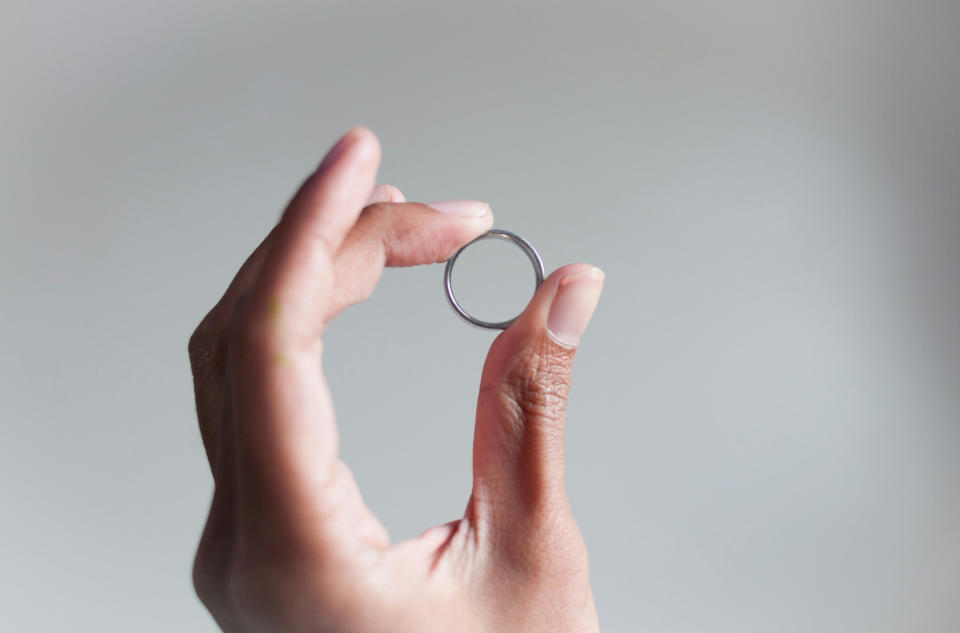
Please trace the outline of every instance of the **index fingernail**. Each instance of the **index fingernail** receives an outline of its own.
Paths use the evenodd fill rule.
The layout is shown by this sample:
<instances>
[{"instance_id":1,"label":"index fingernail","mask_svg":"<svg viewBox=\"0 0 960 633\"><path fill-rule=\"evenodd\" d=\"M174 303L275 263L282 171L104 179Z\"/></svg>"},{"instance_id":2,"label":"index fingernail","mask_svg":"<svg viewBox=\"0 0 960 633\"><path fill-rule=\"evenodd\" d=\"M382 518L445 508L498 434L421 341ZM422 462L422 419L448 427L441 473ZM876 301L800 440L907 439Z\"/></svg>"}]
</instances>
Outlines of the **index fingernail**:
<instances>
[{"instance_id":1,"label":"index fingernail","mask_svg":"<svg viewBox=\"0 0 960 633\"><path fill-rule=\"evenodd\" d=\"M470 217L479 217L485 215L490 209L490 205L484 202L467 200L448 200L444 201L429 202L427 205L436 210L446 214Z\"/></svg>"}]
</instances>

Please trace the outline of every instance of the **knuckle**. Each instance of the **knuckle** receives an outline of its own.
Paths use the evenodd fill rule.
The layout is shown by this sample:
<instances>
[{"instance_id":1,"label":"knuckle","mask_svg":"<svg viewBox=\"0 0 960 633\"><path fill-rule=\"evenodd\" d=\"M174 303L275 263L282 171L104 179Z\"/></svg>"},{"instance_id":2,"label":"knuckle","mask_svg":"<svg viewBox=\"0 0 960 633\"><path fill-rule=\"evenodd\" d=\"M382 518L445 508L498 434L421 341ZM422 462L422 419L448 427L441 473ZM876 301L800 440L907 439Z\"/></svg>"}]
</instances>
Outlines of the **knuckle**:
<instances>
[{"instance_id":1,"label":"knuckle","mask_svg":"<svg viewBox=\"0 0 960 633\"><path fill-rule=\"evenodd\" d=\"M231 354L256 360L288 358L290 354L305 352L314 354L320 351L322 330L315 324L300 318L281 316L278 300L274 299L263 300L251 299L245 309L239 311L228 324L224 333L225 345Z\"/></svg>"},{"instance_id":2,"label":"knuckle","mask_svg":"<svg viewBox=\"0 0 960 633\"><path fill-rule=\"evenodd\" d=\"M498 384L502 398L513 411L521 417L561 421L564 415L569 388L572 357L569 351L551 349L545 345L535 345L516 357Z\"/></svg>"},{"instance_id":3,"label":"knuckle","mask_svg":"<svg viewBox=\"0 0 960 633\"><path fill-rule=\"evenodd\" d=\"M204 348L209 346L209 342L213 334L213 329L212 325L214 310L211 310L200 322L190 335L187 346L188 354L192 357L197 354L202 352Z\"/></svg>"},{"instance_id":4,"label":"knuckle","mask_svg":"<svg viewBox=\"0 0 960 633\"><path fill-rule=\"evenodd\" d=\"M220 575L212 570L202 553L198 552L195 558L192 573L192 581L195 592L202 604L212 611L220 608L222 603L223 583Z\"/></svg>"},{"instance_id":5,"label":"knuckle","mask_svg":"<svg viewBox=\"0 0 960 633\"><path fill-rule=\"evenodd\" d=\"M216 321L219 316L214 309L204 317L188 339L187 350L192 370L194 375L201 378L207 376L213 367L220 336L220 328L216 325Z\"/></svg>"},{"instance_id":6,"label":"knuckle","mask_svg":"<svg viewBox=\"0 0 960 633\"><path fill-rule=\"evenodd\" d=\"M235 564L227 576L227 590L232 602L241 613L252 613L268 611L275 605L275 592L271 591L272 584L269 580L268 571L259 567L253 568L240 568Z\"/></svg>"},{"instance_id":7,"label":"knuckle","mask_svg":"<svg viewBox=\"0 0 960 633\"><path fill-rule=\"evenodd\" d=\"M282 592L277 590L275 578L283 575L275 563L268 562L261 553L246 549L237 553L226 576L226 588L231 601L239 611L246 613L254 613L260 611L269 611L271 607L276 606Z\"/></svg>"},{"instance_id":8,"label":"knuckle","mask_svg":"<svg viewBox=\"0 0 960 633\"><path fill-rule=\"evenodd\" d=\"M192 581L195 592L202 604L213 614L221 614L229 612L232 606L228 594L225 580L230 560L229 545L223 546L226 541L220 532L211 532L209 523L195 554L192 571Z\"/></svg>"},{"instance_id":9,"label":"knuckle","mask_svg":"<svg viewBox=\"0 0 960 633\"><path fill-rule=\"evenodd\" d=\"M187 351L191 359L201 350L205 342L205 332L202 331L202 322L191 334L188 340Z\"/></svg>"},{"instance_id":10,"label":"knuckle","mask_svg":"<svg viewBox=\"0 0 960 633\"><path fill-rule=\"evenodd\" d=\"M233 607L236 611L252 621L272 622L284 631L288 628L283 621L287 617L298 620L296 610L307 602L312 603L312 608L324 609L322 588L317 585L317 569L305 569L303 564L291 558L294 553L278 554L268 553L268 547L252 545L237 552L226 578L226 592Z\"/></svg>"},{"instance_id":11,"label":"knuckle","mask_svg":"<svg viewBox=\"0 0 960 633\"><path fill-rule=\"evenodd\" d=\"M249 310L242 310L237 313L229 324L226 338L231 348L247 351L265 348L269 344L272 327L263 317Z\"/></svg>"}]
</instances>

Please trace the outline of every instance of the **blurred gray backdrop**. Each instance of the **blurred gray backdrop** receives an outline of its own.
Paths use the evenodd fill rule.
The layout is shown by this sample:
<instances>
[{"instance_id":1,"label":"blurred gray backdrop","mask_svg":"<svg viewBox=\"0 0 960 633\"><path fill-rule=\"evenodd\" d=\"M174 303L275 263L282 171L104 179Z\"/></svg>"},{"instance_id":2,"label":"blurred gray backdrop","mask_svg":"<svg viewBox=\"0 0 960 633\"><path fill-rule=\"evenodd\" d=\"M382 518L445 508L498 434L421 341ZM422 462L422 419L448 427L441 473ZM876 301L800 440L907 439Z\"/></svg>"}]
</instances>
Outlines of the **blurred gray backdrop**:
<instances>
[{"instance_id":1,"label":"blurred gray backdrop","mask_svg":"<svg viewBox=\"0 0 960 633\"><path fill-rule=\"evenodd\" d=\"M214 625L193 595L188 572L213 488L195 422L186 346L189 334L332 141L352 123L370 126L384 143L382 182L397 184L412 199L475 198L491 202L499 225L530 238L552 269L571 260L596 263L609 275L605 294L578 356L568 420L568 482L572 503L590 549L593 585L604 631L704 632L956 632L960 621L960 3L944 1L512 2L207 2L5 2L0 28L0 285L0 631L214 631ZM455 319L441 293L441 267L388 272L371 302L348 311L329 331L326 364L335 395L345 453L370 504L398 540L460 515L468 497L473 410L481 363L492 336ZM522 256L505 268L494 254L463 269L464 290L476 306L499 301L490 288L531 281Z\"/></svg>"}]
</instances>

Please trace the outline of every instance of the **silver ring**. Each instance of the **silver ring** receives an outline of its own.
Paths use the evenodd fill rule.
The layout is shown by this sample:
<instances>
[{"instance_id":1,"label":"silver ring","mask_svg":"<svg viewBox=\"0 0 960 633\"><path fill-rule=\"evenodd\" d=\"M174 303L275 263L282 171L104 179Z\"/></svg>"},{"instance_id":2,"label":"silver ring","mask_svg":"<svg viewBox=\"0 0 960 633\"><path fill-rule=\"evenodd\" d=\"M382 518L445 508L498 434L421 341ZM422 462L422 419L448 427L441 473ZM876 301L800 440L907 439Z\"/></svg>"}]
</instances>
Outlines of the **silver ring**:
<instances>
[{"instance_id":1,"label":"silver ring","mask_svg":"<svg viewBox=\"0 0 960 633\"><path fill-rule=\"evenodd\" d=\"M535 290L542 284L544 277L544 267L540 256L533 246L523 238L509 231L494 229L486 232L458 250L447 262L444 274L444 284L446 295L453 309L461 318L478 327L490 329L505 329L513 323L517 317L501 322L490 322L477 319L464 310L457 300L452 287L452 273L455 262L462 252L471 245L481 240L488 239L499 239L512 242L521 248L526 254L533 265L536 278Z\"/></svg>"}]
</instances>

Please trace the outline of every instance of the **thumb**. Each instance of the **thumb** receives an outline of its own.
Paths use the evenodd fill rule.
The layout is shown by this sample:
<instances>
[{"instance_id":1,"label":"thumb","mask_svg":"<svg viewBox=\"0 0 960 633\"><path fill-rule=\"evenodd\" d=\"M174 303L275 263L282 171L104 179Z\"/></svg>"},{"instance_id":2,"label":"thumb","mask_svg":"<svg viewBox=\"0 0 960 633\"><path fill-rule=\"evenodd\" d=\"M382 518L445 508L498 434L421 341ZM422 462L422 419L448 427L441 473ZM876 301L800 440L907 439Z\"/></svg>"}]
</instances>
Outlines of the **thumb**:
<instances>
[{"instance_id":1,"label":"thumb","mask_svg":"<svg viewBox=\"0 0 960 633\"><path fill-rule=\"evenodd\" d=\"M469 511L480 528L489 525L500 528L521 525L535 529L568 510L564 481L564 453L563 440L567 397L575 351L598 302L604 279L601 269L585 264L572 264L555 271L540 287L522 315L494 341L484 365L479 396L474 441L474 484Z\"/></svg>"}]
</instances>

